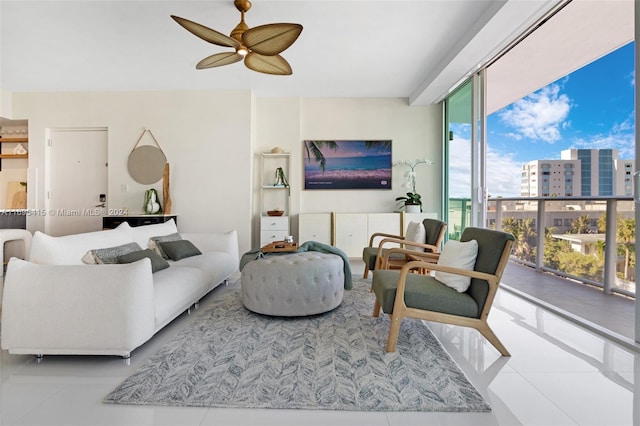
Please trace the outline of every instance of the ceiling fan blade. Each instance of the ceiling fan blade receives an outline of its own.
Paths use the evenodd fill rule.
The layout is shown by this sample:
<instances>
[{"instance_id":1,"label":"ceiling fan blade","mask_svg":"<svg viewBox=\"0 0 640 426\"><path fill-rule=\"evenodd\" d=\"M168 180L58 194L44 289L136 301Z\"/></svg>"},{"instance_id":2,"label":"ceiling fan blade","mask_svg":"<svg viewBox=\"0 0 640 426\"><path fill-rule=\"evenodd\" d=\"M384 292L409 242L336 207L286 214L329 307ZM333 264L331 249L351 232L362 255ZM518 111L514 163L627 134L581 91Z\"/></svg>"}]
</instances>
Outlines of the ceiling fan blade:
<instances>
[{"instance_id":1,"label":"ceiling fan blade","mask_svg":"<svg viewBox=\"0 0 640 426\"><path fill-rule=\"evenodd\" d=\"M243 56L235 52L226 52L224 53L220 53L209 56L203 59L196 65L196 69L203 69L216 67L231 64L239 61L243 59Z\"/></svg>"},{"instance_id":2,"label":"ceiling fan blade","mask_svg":"<svg viewBox=\"0 0 640 426\"><path fill-rule=\"evenodd\" d=\"M292 71L291 67L287 61L282 56L278 55L265 56L251 51L245 58L244 62L247 67L255 71L268 74L277 75L291 75Z\"/></svg>"},{"instance_id":3,"label":"ceiling fan blade","mask_svg":"<svg viewBox=\"0 0 640 426\"><path fill-rule=\"evenodd\" d=\"M179 24L190 32L204 40L213 44L226 47L232 47L237 49L242 45L238 41L226 35L205 26L184 18L173 15L170 16Z\"/></svg>"},{"instance_id":4,"label":"ceiling fan blade","mask_svg":"<svg viewBox=\"0 0 640 426\"><path fill-rule=\"evenodd\" d=\"M274 23L255 27L243 32L242 39L245 45L254 52L265 56L277 55L292 45L296 40L300 34L303 28L301 24L281 23Z\"/></svg>"}]
</instances>

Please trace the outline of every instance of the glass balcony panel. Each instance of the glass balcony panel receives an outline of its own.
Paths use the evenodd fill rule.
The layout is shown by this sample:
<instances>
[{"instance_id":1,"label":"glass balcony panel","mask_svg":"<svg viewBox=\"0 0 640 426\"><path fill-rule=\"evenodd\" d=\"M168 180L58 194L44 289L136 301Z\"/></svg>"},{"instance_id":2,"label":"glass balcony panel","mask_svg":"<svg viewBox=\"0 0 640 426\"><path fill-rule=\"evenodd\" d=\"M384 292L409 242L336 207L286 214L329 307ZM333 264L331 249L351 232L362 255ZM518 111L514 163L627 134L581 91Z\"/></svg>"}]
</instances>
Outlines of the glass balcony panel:
<instances>
[{"instance_id":1,"label":"glass balcony panel","mask_svg":"<svg viewBox=\"0 0 640 426\"><path fill-rule=\"evenodd\" d=\"M543 200L522 198L490 199L487 205L487 227L494 229L500 229L513 233L516 238L516 242L512 255L512 260L532 266L542 265L544 269L554 271L562 276L596 286L605 287L606 222L607 200L601 199L572 197L557 200L552 197ZM615 235L616 253L612 264L615 269L615 283L611 283L611 290L630 296L635 296L635 235L634 202L629 198L619 197L614 202L616 211L617 223ZM542 259L538 260L538 232L544 232L544 250ZM544 214L540 229L536 223L539 203L544 202Z\"/></svg>"}]
</instances>

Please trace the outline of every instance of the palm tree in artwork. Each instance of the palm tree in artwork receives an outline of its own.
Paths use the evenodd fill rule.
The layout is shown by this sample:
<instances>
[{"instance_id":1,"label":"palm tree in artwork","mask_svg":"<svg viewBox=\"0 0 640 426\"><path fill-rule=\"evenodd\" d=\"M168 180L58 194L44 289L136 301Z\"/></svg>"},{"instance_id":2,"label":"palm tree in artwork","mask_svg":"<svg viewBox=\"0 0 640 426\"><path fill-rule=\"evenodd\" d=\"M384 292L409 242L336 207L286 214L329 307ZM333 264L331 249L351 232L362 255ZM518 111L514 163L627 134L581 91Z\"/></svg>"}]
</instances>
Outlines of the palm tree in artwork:
<instances>
[{"instance_id":1,"label":"palm tree in artwork","mask_svg":"<svg viewBox=\"0 0 640 426\"><path fill-rule=\"evenodd\" d=\"M313 156L314 161L318 163L323 172L325 171L326 162L326 158L322 152L322 148L325 147L334 150L338 150L338 144L334 141L318 141L306 140L305 143L305 148L307 155L308 161L311 161L311 156Z\"/></svg>"}]
</instances>

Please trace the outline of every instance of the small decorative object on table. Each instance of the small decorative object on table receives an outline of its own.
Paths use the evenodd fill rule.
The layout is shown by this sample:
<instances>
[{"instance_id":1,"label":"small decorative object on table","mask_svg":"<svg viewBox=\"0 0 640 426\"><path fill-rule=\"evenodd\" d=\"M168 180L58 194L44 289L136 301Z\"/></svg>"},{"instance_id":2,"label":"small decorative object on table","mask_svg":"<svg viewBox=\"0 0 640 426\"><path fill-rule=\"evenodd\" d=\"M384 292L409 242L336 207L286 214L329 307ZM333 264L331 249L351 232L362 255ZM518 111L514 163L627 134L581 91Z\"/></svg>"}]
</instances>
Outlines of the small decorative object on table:
<instances>
[{"instance_id":1,"label":"small decorative object on table","mask_svg":"<svg viewBox=\"0 0 640 426\"><path fill-rule=\"evenodd\" d=\"M263 253L276 252L292 252L297 251L298 247L297 243L293 242L281 241L276 241L262 247L261 249Z\"/></svg>"},{"instance_id":2,"label":"small decorative object on table","mask_svg":"<svg viewBox=\"0 0 640 426\"><path fill-rule=\"evenodd\" d=\"M282 216L284 213L284 211L279 209L273 209L275 210L271 210L267 211L267 215L270 216Z\"/></svg>"},{"instance_id":3,"label":"small decorative object on table","mask_svg":"<svg viewBox=\"0 0 640 426\"><path fill-rule=\"evenodd\" d=\"M145 191L145 195L143 209L145 214L158 214L163 213L158 199L158 195L156 189L150 189Z\"/></svg>"}]
</instances>

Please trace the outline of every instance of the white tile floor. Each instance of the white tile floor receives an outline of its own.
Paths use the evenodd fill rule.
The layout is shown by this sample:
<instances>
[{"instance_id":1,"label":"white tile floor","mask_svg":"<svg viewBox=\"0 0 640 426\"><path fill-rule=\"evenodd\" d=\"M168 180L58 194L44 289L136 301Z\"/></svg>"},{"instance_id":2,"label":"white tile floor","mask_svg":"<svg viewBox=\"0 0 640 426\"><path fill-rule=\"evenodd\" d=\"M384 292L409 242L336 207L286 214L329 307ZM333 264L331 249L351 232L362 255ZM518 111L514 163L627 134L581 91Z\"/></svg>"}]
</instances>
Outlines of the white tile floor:
<instances>
[{"instance_id":1,"label":"white tile floor","mask_svg":"<svg viewBox=\"0 0 640 426\"><path fill-rule=\"evenodd\" d=\"M129 366L117 357L47 357L39 364L34 357L10 355L5 351L0 352L0 425L328 425L514 425L640 425L640 354L629 351L505 291L498 294L489 322L513 355L504 359L473 330L437 324L428 324L448 351L492 406L492 413L339 412L299 410L250 410L108 405L101 403L103 397L189 322L193 318L183 315L134 352ZM203 308L227 288L219 288L201 302ZM353 273L359 274L362 267L356 264Z\"/></svg>"}]
</instances>

